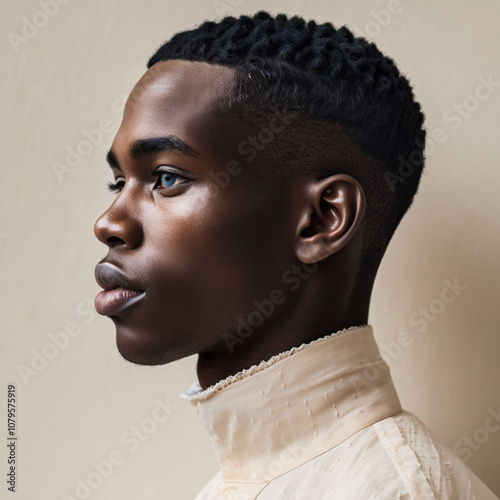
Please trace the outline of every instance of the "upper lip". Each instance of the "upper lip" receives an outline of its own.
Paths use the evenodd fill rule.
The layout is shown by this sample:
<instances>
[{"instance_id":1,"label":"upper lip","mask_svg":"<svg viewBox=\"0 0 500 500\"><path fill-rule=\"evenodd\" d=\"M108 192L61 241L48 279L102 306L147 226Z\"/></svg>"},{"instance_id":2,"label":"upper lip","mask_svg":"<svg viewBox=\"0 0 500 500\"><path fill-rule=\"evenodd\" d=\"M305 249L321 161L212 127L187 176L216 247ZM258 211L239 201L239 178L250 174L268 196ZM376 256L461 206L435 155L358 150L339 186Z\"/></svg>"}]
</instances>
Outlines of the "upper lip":
<instances>
[{"instance_id":1,"label":"upper lip","mask_svg":"<svg viewBox=\"0 0 500 500\"><path fill-rule=\"evenodd\" d=\"M107 291L118 287L122 287L134 291L142 291L131 281L114 265L108 262L104 262L96 265L95 272L95 278L97 282L103 289Z\"/></svg>"}]
</instances>

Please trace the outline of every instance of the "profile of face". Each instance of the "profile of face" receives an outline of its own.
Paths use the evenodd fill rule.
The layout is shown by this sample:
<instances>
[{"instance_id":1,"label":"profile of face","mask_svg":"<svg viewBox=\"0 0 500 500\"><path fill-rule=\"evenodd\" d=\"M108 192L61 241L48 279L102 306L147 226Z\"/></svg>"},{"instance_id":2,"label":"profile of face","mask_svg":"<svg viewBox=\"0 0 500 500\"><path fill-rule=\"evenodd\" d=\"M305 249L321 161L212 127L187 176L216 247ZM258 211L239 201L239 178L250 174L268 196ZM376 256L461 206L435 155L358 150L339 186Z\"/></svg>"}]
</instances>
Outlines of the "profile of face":
<instances>
[{"instance_id":1,"label":"profile of face","mask_svg":"<svg viewBox=\"0 0 500 500\"><path fill-rule=\"evenodd\" d=\"M164 364L197 353L216 353L228 350L223 334L236 331L238 317L246 315L255 308L253 301L268 298L271 291L283 287L282 272L300 263L295 253L298 214L293 213L292 194L280 189L262 151L258 151L252 162L243 157L240 148L257 132L253 126L239 119L214 113L214 100L232 84L233 73L230 68L199 62L169 60L155 64L143 76L129 95L121 124L114 138L108 158L119 191L110 206L95 223L94 233L108 248L107 256L96 266L96 278L104 289L96 299L96 309L101 314L110 317L116 328L117 349L124 358L134 363L147 365ZM281 305L258 333L262 336L295 305L293 298Z\"/></svg>"}]
</instances>

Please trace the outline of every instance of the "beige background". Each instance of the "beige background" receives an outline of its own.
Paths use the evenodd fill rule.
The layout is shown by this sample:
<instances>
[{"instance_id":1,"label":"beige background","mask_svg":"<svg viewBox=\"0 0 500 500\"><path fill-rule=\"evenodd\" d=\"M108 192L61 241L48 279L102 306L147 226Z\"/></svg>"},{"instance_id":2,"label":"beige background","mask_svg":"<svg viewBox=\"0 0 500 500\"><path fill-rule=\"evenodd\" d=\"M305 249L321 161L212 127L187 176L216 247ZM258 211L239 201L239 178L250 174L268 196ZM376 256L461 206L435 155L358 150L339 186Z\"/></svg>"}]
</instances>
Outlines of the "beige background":
<instances>
[{"instance_id":1,"label":"beige background","mask_svg":"<svg viewBox=\"0 0 500 500\"><path fill-rule=\"evenodd\" d=\"M90 499L190 499L219 468L210 439L190 404L177 396L194 381L196 356L161 367L140 367L124 361L116 351L113 323L93 312L93 300L98 290L92 271L107 249L93 235L93 223L113 200L104 183L112 177L103 159L121 119L122 102L145 69L148 58L172 34L223 14L251 14L262 8L350 26L357 34L365 33L409 75L426 115L428 132L441 128L445 138L430 151L418 197L397 232L378 272L369 319L391 368L404 406L418 415L443 442L451 447L468 435L472 442L460 448L468 466L500 496L500 433L487 417L500 411L500 339L498 321L499 298L500 214L498 203L500 142L498 138L500 87L494 86L477 101L472 97L482 78L500 82L498 59L500 4L498 0L472 2L464 0L300 1L166 1L70 0L15 49L11 41L14 34L21 36L26 20L43 24L42 4L31 0L2 1L0 56L3 62L1 135L2 139L0 245L2 328L2 436L5 432L6 383L16 383L18 398L18 499L64 499L63 493L74 495L78 478L85 480L112 452L121 453L122 461L93 491ZM122 441L133 425L149 425L158 398L178 406L136 450ZM112 124L79 164L57 178L53 164L66 162L67 148L75 148L90 130ZM452 303L439 302L442 290L456 279L464 288ZM422 306L437 312L433 319L411 326ZM413 343L398 348L395 344L401 331L407 331ZM65 331L66 346L55 348L50 336ZM470 107L469 116L460 119L455 104ZM2 447L2 478L6 472L6 448ZM22 379L20 369L34 369ZM381 13L392 7L391 20Z\"/></svg>"}]
</instances>

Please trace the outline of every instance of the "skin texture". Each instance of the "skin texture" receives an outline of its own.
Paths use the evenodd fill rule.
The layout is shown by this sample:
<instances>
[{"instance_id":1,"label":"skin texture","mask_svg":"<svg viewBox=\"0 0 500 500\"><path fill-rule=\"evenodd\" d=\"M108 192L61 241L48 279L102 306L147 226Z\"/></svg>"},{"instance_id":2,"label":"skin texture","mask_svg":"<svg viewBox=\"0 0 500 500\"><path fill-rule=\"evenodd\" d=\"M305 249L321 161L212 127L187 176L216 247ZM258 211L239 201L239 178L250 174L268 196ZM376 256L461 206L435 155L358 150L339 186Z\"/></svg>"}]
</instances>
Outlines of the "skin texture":
<instances>
[{"instance_id":1,"label":"skin texture","mask_svg":"<svg viewBox=\"0 0 500 500\"><path fill-rule=\"evenodd\" d=\"M126 181L109 208L96 221L94 229L96 237L108 247L108 254L101 262L111 262L146 293L144 299L111 318L115 325L117 348L124 358L133 363L147 365L165 364L198 353L197 374L203 389L226 377L283 351L349 326L366 324L370 297L359 300L352 289L361 249L365 200L363 189L352 176L340 174L320 179L311 174L298 176L285 190L277 181L265 159L265 148L252 162L240 161L240 170L223 189L212 176L226 169L229 161L242 159L237 146L257 132L251 125L232 117L216 116L213 101L232 85L233 69L201 62L173 60L157 63L143 75L129 96L122 121L111 146L121 169L112 168L114 179ZM170 152L152 153L137 161L129 153L129 144L136 139L170 135L177 136L195 149L200 156L190 157ZM265 302L273 304L273 311L243 338L237 318L247 319L258 309L254 301ZM177 177L173 187L167 187L151 174L151 169L177 167L191 183ZM275 298L280 297L280 304L270 300L273 289Z\"/></svg>"}]
</instances>

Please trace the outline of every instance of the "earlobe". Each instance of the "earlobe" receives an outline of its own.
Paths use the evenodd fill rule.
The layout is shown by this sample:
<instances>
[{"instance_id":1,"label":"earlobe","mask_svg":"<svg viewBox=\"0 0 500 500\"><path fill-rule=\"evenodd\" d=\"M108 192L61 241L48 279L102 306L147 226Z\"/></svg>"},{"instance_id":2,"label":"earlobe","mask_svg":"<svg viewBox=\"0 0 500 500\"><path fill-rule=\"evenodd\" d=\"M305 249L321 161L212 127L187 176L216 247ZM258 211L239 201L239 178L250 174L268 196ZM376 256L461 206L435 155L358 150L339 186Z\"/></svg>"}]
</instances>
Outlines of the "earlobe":
<instances>
[{"instance_id":1,"label":"earlobe","mask_svg":"<svg viewBox=\"0 0 500 500\"><path fill-rule=\"evenodd\" d=\"M362 219L365 208L365 197L362 188L354 178L346 174L338 174L315 182L311 185L298 228L297 235L296 254L298 259L305 263L314 263L325 259L345 246L355 233Z\"/></svg>"}]
</instances>

